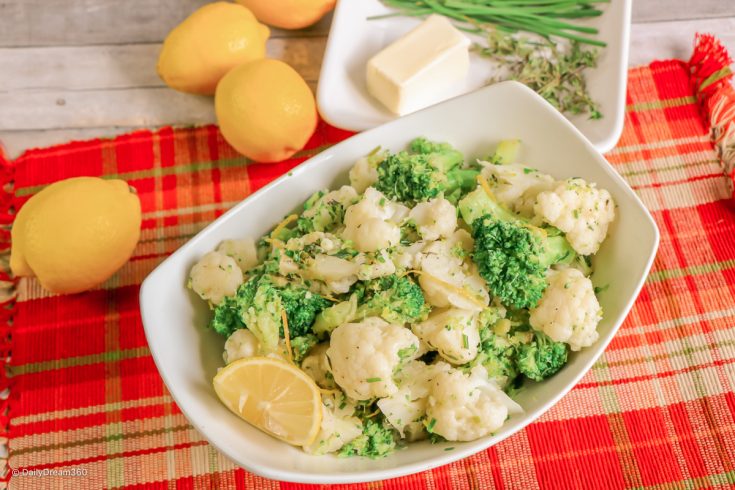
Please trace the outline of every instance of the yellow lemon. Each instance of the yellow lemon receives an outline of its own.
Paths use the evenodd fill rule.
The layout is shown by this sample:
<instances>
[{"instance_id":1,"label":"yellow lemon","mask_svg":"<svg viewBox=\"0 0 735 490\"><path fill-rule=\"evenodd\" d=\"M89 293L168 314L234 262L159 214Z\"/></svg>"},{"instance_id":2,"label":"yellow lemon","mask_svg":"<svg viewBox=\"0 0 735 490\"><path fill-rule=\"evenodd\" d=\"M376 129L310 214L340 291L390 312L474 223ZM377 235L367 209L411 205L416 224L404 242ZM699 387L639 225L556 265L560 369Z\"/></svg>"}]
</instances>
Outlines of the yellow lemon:
<instances>
[{"instance_id":1,"label":"yellow lemon","mask_svg":"<svg viewBox=\"0 0 735 490\"><path fill-rule=\"evenodd\" d=\"M311 25L320 20L323 16L334 8L337 0L235 0L240 4L250 9L260 21L273 26L288 29L300 29Z\"/></svg>"},{"instance_id":2,"label":"yellow lemon","mask_svg":"<svg viewBox=\"0 0 735 490\"><path fill-rule=\"evenodd\" d=\"M300 446L311 444L319 433L322 416L322 403L319 389L313 380L299 368L285 361L266 357L252 357L238 360L221 369L214 378L213 385L216 393L225 406L246 421L263 431L291 444Z\"/></svg>"},{"instance_id":3,"label":"yellow lemon","mask_svg":"<svg viewBox=\"0 0 735 490\"><path fill-rule=\"evenodd\" d=\"M17 276L36 276L42 285L52 293L75 293L89 289L105 281L127 261L134 249L140 236L141 210L139 198L123 180L105 180L94 177L77 177L53 183L30 198L20 210L14 222L11 234L11 270Z\"/></svg>"},{"instance_id":4,"label":"yellow lemon","mask_svg":"<svg viewBox=\"0 0 735 490\"><path fill-rule=\"evenodd\" d=\"M164 41L157 65L159 76L172 88L185 92L201 94L213 94L220 79L233 67L265 56L265 45L270 33L268 27L259 23L251 11L241 5L225 2L216 2L201 7L170 32Z\"/></svg>"},{"instance_id":5,"label":"yellow lemon","mask_svg":"<svg viewBox=\"0 0 735 490\"><path fill-rule=\"evenodd\" d=\"M220 82L215 93L215 109L220 129L224 137L237 151L254 160L262 162L273 162L285 159L304 147L315 130L317 122L316 106L313 94L304 80L293 68L280 60L264 59L245 64L231 70Z\"/></svg>"}]
</instances>

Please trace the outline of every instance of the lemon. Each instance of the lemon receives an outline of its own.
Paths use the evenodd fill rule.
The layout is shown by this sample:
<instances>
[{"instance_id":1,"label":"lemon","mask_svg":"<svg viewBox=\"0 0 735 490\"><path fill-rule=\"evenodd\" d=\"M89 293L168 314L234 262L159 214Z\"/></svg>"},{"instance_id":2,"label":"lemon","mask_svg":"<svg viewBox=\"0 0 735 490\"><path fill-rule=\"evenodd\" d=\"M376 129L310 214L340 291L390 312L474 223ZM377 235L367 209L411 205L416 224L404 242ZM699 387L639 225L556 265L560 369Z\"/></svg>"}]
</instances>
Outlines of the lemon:
<instances>
[{"instance_id":1,"label":"lemon","mask_svg":"<svg viewBox=\"0 0 735 490\"><path fill-rule=\"evenodd\" d=\"M227 408L254 426L271 435L288 443L299 446L311 444L319 433L322 415L322 403L319 389L313 380L296 366L282 360L265 357L251 357L238 360L221 369L215 377L213 383L216 394Z\"/></svg>"},{"instance_id":2,"label":"lemon","mask_svg":"<svg viewBox=\"0 0 735 490\"><path fill-rule=\"evenodd\" d=\"M235 0L240 4L250 9L260 21L273 26L288 29L300 29L314 24L335 7L336 0Z\"/></svg>"},{"instance_id":3,"label":"lemon","mask_svg":"<svg viewBox=\"0 0 735 490\"><path fill-rule=\"evenodd\" d=\"M123 180L105 180L93 177L77 177L53 183L36 194L27 201L17 214L11 233L11 269L15 276L36 276L42 285L53 293L74 293L84 291L102 283L118 270L130 257L139 239L141 222L141 211L139 198Z\"/></svg>"},{"instance_id":4,"label":"lemon","mask_svg":"<svg viewBox=\"0 0 735 490\"><path fill-rule=\"evenodd\" d=\"M233 69L220 81L215 94L215 109L220 129L224 137L237 151L254 160L262 162L274 162L288 158L304 147L315 130L317 122L316 106L313 94L304 80L293 68L280 60L264 59L245 64Z\"/></svg>"},{"instance_id":5,"label":"lemon","mask_svg":"<svg viewBox=\"0 0 735 490\"><path fill-rule=\"evenodd\" d=\"M225 2L217 2L201 7L170 32L164 41L157 67L159 75L166 84L172 88L185 92L201 94L213 94L218 82L229 70L238 65L264 57L266 50L265 45L270 33L268 27L259 23L251 11L241 5Z\"/></svg>"}]
</instances>

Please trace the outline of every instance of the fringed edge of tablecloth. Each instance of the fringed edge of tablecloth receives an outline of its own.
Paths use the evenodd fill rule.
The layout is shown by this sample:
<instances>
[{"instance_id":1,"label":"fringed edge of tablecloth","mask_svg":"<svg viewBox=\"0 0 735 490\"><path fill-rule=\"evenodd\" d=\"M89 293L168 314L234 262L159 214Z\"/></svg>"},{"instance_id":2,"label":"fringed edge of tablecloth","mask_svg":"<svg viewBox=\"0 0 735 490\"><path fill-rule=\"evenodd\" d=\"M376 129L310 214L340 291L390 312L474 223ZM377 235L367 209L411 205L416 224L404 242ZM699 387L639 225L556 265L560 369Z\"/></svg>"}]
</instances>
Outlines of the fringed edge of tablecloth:
<instances>
[{"instance_id":1,"label":"fringed edge of tablecloth","mask_svg":"<svg viewBox=\"0 0 735 490\"><path fill-rule=\"evenodd\" d=\"M16 288L16 279L12 276L9 265L11 237L11 230L17 202L14 192L14 182L15 168L12 162L6 159L0 147L0 488L6 488L10 477L8 462L9 412L11 380L7 368L12 353L11 342L11 331L15 310Z\"/></svg>"},{"instance_id":2,"label":"fringed edge of tablecloth","mask_svg":"<svg viewBox=\"0 0 735 490\"><path fill-rule=\"evenodd\" d=\"M723 171L728 177L735 198L735 90L731 83L733 72L731 68L733 61L727 50L717 38L710 34L699 34L695 36L694 51L688 63L692 85L701 109L704 122L710 127L710 135L718 155Z\"/></svg>"}]
</instances>

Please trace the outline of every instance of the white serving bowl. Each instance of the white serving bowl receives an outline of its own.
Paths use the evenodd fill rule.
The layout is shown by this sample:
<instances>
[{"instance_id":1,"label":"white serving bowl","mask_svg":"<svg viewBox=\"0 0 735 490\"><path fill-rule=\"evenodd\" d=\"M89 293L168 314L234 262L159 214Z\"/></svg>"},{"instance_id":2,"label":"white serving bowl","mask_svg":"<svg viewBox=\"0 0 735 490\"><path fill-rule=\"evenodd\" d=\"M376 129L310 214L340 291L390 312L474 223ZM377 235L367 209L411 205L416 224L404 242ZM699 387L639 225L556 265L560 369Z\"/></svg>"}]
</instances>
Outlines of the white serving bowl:
<instances>
[{"instance_id":1,"label":"white serving bowl","mask_svg":"<svg viewBox=\"0 0 735 490\"><path fill-rule=\"evenodd\" d=\"M271 479L309 483L342 483L378 480L419 472L461 459L499 442L535 420L569 391L597 360L628 313L650 269L660 239L653 219L632 190L572 124L532 91L515 82L503 82L445 102L361 133L328 149L257 192L220 217L162 263L143 281L140 296L142 318L151 352L168 390L191 423L219 450L247 470ZM526 413L511 417L495 435L466 443L431 444L427 442L415 443L381 460L310 455L264 434L237 417L219 402L210 382L222 364L223 338L207 328L210 315L207 305L186 288L188 271L201 256L217 247L224 238L260 237L317 190L345 183L347 172L356 160L378 146L397 152L417 136L451 143L468 156L485 156L501 139L520 138L523 142L521 161L559 178L581 177L610 191L618 206L616 221L595 259L594 284L610 286L598 297L606 315L598 327L600 338L593 346L571 356L568 364L556 375L541 383L532 383L516 397Z\"/></svg>"}]
</instances>

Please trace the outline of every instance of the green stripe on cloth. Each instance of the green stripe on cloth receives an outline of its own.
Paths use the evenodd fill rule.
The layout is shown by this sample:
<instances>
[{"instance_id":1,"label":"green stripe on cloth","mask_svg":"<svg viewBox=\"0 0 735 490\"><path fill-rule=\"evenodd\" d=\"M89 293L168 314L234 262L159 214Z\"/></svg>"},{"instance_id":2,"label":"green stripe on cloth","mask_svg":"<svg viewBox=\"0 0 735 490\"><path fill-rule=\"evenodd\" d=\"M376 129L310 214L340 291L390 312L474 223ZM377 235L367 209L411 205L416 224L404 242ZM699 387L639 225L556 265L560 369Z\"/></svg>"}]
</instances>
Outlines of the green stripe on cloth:
<instances>
[{"instance_id":1,"label":"green stripe on cloth","mask_svg":"<svg viewBox=\"0 0 735 490\"><path fill-rule=\"evenodd\" d=\"M717 272L721 272L735 267L735 259L730 259L724 261L698 265L681 268L661 270L651 272L646 281L650 283L677 278L679 278L696 275L702 275Z\"/></svg>"},{"instance_id":2,"label":"green stripe on cloth","mask_svg":"<svg viewBox=\"0 0 735 490\"><path fill-rule=\"evenodd\" d=\"M696 97L692 96L681 97L661 100L644 102L629 104L626 108L626 112L643 112L652 110L677 107L694 104L696 103Z\"/></svg>"},{"instance_id":3,"label":"green stripe on cloth","mask_svg":"<svg viewBox=\"0 0 735 490\"><path fill-rule=\"evenodd\" d=\"M63 369L101 363L112 363L127 359L142 357L150 355L150 350L146 347L138 347L138 348L110 351L102 353L82 356L63 358L55 360L19 365L9 366L12 375L16 376L58 369Z\"/></svg>"}]
</instances>

